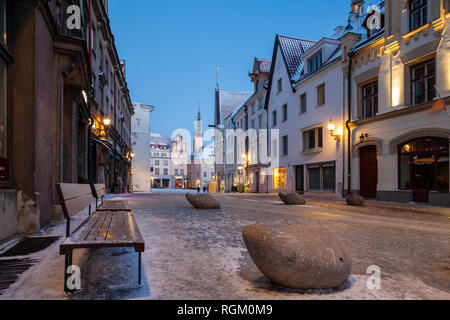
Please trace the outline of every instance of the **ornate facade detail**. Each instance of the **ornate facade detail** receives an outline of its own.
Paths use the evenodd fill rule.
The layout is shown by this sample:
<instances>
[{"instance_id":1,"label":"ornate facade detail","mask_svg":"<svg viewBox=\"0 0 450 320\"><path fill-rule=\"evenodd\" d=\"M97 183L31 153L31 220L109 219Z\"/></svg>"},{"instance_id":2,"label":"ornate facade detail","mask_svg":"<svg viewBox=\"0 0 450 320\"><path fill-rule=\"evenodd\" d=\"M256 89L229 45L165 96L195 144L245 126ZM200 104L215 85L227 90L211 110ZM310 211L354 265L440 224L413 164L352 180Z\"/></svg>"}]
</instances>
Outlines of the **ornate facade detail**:
<instances>
[{"instance_id":1,"label":"ornate facade detail","mask_svg":"<svg viewBox=\"0 0 450 320\"><path fill-rule=\"evenodd\" d=\"M368 137L363 140L359 139L354 143L353 149L353 157L357 158L359 154L358 150L362 148L368 146L376 146L377 152L377 156L382 156L383 154L382 150L383 142L381 139L372 137Z\"/></svg>"},{"instance_id":2,"label":"ornate facade detail","mask_svg":"<svg viewBox=\"0 0 450 320\"><path fill-rule=\"evenodd\" d=\"M389 142L389 154L396 154L399 146L408 142L415 139L429 137L434 137L450 139L450 130L439 128L425 128L423 129L419 129L409 132L398 137L394 139Z\"/></svg>"}]
</instances>

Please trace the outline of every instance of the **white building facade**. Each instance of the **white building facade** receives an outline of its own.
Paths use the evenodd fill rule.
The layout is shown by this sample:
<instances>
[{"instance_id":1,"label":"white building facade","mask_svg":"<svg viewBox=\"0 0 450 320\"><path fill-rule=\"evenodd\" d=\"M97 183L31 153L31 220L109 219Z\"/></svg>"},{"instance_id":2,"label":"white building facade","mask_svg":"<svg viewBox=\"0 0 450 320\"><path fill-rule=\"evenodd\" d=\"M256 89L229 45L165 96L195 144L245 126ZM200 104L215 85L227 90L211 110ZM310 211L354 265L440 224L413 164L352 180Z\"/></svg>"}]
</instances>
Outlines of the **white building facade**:
<instances>
[{"instance_id":1,"label":"white building facade","mask_svg":"<svg viewBox=\"0 0 450 320\"><path fill-rule=\"evenodd\" d=\"M132 117L132 121L131 136L133 153L132 164L132 182L133 192L151 192L151 183L150 142L150 126L151 112L153 111L153 107L137 103L135 103L134 106L135 112Z\"/></svg>"},{"instance_id":2,"label":"white building facade","mask_svg":"<svg viewBox=\"0 0 450 320\"><path fill-rule=\"evenodd\" d=\"M385 28L375 35L365 34L349 34L346 38L344 44L349 45L356 42L351 52L351 56L345 60L347 74L350 79L351 136L352 147L349 151L351 162L351 188L358 190L365 197L387 201L410 202L421 202L450 207L449 178L449 153L450 117L443 107L435 112L429 112L438 97L434 85L448 107L450 104L450 25L449 2L439 0L417 1L385 1Z\"/></svg>"}]
</instances>

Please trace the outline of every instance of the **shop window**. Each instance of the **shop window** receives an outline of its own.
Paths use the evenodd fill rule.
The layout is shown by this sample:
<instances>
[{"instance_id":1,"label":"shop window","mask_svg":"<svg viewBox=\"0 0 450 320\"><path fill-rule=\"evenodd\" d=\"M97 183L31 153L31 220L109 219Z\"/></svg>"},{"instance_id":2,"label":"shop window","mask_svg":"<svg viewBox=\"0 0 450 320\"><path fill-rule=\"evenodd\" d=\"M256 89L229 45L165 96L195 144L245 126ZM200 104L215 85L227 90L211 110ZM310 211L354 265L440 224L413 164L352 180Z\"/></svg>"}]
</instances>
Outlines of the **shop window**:
<instances>
[{"instance_id":1,"label":"shop window","mask_svg":"<svg viewBox=\"0 0 450 320\"><path fill-rule=\"evenodd\" d=\"M423 138L411 141L399 147L399 188L403 190L424 190L449 191L449 140L442 138Z\"/></svg>"},{"instance_id":2,"label":"shop window","mask_svg":"<svg viewBox=\"0 0 450 320\"><path fill-rule=\"evenodd\" d=\"M411 68L411 83L412 101L412 105L417 105L433 101L435 97L436 93L434 87L436 83L435 74L435 61L433 60L422 63Z\"/></svg>"},{"instance_id":3,"label":"shop window","mask_svg":"<svg viewBox=\"0 0 450 320\"><path fill-rule=\"evenodd\" d=\"M336 187L335 188L336 182L336 177L335 162L332 163L320 164L308 166L308 187L310 191L323 191L334 192Z\"/></svg>"},{"instance_id":4,"label":"shop window","mask_svg":"<svg viewBox=\"0 0 450 320\"><path fill-rule=\"evenodd\" d=\"M273 188L276 190L286 190L287 181L286 178L286 169L287 168L284 167L280 168L274 169L274 183Z\"/></svg>"}]
</instances>

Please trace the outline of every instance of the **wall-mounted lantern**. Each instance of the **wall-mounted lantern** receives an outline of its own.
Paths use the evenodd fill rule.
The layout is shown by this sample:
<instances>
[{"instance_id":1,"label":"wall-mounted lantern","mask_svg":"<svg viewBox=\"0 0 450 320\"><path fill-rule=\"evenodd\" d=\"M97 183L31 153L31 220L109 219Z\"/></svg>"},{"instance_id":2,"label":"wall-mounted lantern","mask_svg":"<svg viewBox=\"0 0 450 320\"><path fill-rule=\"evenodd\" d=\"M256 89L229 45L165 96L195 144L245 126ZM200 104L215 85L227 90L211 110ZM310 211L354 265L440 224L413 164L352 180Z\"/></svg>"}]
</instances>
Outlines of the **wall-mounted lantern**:
<instances>
[{"instance_id":1,"label":"wall-mounted lantern","mask_svg":"<svg viewBox=\"0 0 450 320\"><path fill-rule=\"evenodd\" d=\"M341 141L341 137L343 136L343 128L341 125L336 131L336 125L332 123L332 121L331 120L328 126L328 130L330 131L330 135L337 141Z\"/></svg>"}]
</instances>

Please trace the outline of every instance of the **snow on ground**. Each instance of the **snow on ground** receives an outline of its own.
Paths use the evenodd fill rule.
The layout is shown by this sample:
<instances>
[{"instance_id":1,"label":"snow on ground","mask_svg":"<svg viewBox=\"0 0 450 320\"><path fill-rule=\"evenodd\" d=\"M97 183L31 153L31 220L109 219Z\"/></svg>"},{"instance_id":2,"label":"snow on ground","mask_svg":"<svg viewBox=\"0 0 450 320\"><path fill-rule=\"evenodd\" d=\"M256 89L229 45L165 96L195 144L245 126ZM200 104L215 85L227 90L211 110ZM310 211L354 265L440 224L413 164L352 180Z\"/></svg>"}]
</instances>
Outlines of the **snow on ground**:
<instances>
[{"instance_id":1,"label":"snow on ground","mask_svg":"<svg viewBox=\"0 0 450 320\"><path fill-rule=\"evenodd\" d=\"M82 268L82 289L74 294L64 294L63 289L63 277L64 257L59 254L59 242L38 253L28 256L42 261L19 276L19 280L1 295L0 299L207 299L444 299L450 300L450 289L445 284L447 273L444 259L440 257L448 246L448 229L441 218L433 216L418 216L422 221L394 219L391 227L386 217L368 216L339 212L313 206L290 208L283 206L273 198L261 197L242 198L238 195L217 196L223 206L222 210L194 210L180 193L162 192L147 194L120 195L120 198L128 199L146 243L146 250L143 256L143 285L137 286L137 254L131 249L116 248L112 249L74 250L74 263ZM253 263L242 240L241 229L249 224L258 223L276 226L298 223L311 223L315 221L330 223L348 237L346 245L354 245L351 251L354 263L348 283L338 290L315 290L304 292L283 288L272 283L262 275ZM364 272L371 261L382 266L381 290L370 290L367 286L368 275ZM60 223L43 231L41 235L64 235L65 223ZM73 230L87 215L87 210L76 216L72 224ZM425 269L418 263L423 260L429 267ZM422 225L428 225L424 231L418 231ZM409 228L416 228L413 234Z\"/></svg>"}]
</instances>

